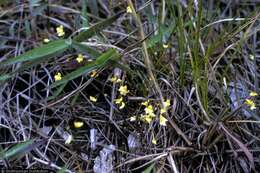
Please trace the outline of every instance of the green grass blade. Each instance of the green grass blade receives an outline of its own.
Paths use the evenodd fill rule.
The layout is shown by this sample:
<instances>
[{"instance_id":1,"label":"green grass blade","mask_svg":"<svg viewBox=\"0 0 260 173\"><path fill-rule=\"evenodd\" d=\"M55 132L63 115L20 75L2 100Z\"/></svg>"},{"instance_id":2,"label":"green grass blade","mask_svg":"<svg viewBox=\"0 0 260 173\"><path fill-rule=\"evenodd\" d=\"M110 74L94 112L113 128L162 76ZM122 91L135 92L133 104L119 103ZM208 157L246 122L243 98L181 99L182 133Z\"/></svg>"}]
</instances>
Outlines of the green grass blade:
<instances>
[{"instance_id":1,"label":"green grass blade","mask_svg":"<svg viewBox=\"0 0 260 173\"><path fill-rule=\"evenodd\" d=\"M26 70L27 69L28 69L41 63L48 61L52 56L50 56L52 55L36 59L22 63L22 64L19 68L14 71L10 72L12 73L8 73L1 75L0 76L0 83L5 81L13 77L18 73L20 73ZM59 52L55 53L58 54L58 53Z\"/></svg>"},{"instance_id":2,"label":"green grass blade","mask_svg":"<svg viewBox=\"0 0 260 173\"><path fill-rule=\"evenodd\" d=\"M30 24L28 20L25 20L24 25L25 25L26 33L26 37L29 38L31 37L32 33L30 26Z\"/></svg>"},{"instance_id":3,"label":"green grass blade","mask_svg":"<svg viewBox=\"0 0 260 173\"><path fill-rule=\"evenodd\" d=\"M16 144L16 145L5 151L4 151L0 154L0 158L3 159L7 159L16 155L22 154L31 150L34 148L33 145L35 141L33 140L28 140L28 141Z\"/></svg>"},{"instance_id":4,"label":"green grass blade","mask_svg":"<svg viewBox=\"0 0 260 173\"><path fill-rule=\"evenodd\" d=\"M85 53L90 56L90 57L95 59L101 55L99 52L93 49L86 45L73 41L72 43L72 47L81 52Z\"/></svg>"},{"instance_id":5,"label":"green grass blade","mask_svg":"<svg viewBox=\"0 0 260 173\"><path fill-rule=\"evenodd\" d=\"M88 73L96 69L97 69L97 67L95 63L94 62L89 64L88 64L70 73L63 77L62 76L62 80L56 82L51 85L51 88L58 86L65 83L78 77L86 73Z\"/></svg>"},{"instance_id":6,"label":"green grass blade","mask_svg":"<svg viewBox=\"0 0 260 173\"><path fill-rule=\"evenodd\" d=\"M178 51L180 55L180 80L181 86L184 86L184 80L185 76L184 75L186 67L186 64L184 59L185 49L185 36L184 34L185 32L183 18L182 10L181 8L180 1L178 0L177 3L178 14L177 21L177 29L178 27L177 33L178 47Z\"/></svg>"},{"instance_id":7,"label":"green grass blade","mask_svg":"<svg viewBox=\"0 0 260 173\"><path fill-rule=\"evenodd\" d=\"M149 39L147 41L147 48L150 48L156 45L156 44L161 42L163 37L165 37L166 41L170 36L171 34L175 29L175 22L171 23L173 24L169 24L171 25L167 27L165 26L160 26L160 32L154 36L153 36Z\"/></svg>"},{"instance_id":8,"label":"green grass blade","mask_svg":"<svg viewBox=\"0 0 260 173\"><path fill-rule=\"evenodd\" d=\"M61 168L57 173L66 173L67 167L65 166Z\"/></svg>"},{"instance_id":9,"label":"green grass blade","mask_svg":"<svg viewBox=\"0 0 260 173\"><path fill-rule=\"evenodd\" d=\"M55 91L54 91L53 95L47 98L47 101L52 100L56 98L57 98L57 97L64 89L68 82L63 83L60 87L59 85L59 88Z\"/></svg>"},{"instance_id":10,"label":"green grass blade","mask_svg":"<svg viewBox=\"0 0 260 173\"><path fill-rule=\"evenodd\" d=\"M20 67L14 71L10 73L7 73L0 76L0 82L6 81L7 80L13 77L18 73L20 73L27 69L32 67L43 62L48 60L51 57L46 57L45 59L41 58L42 59L37 59L27 62L24 63L20 66L22 67Z\"/></svg>"},{"instance_id":11,"label":"green grass blade","mask_svg":"<svg viewBox=\"0 0 260 173\"><path fill-rule=\"evenodd\" d=\"M92 26L88 29L80 33L76 37L75 36L73 40L77 42L81 42L85 40L86 40L91 37L97 33L101 31L108 26L112 26L111 25L122 13L123 12L119 12L119 13L111 17Z\"/></svg>"},{"instance_id":12,"label":"green grass blade","mask_svg":"<svg viewBox=\"0 0 260 173\"><path fill-rule=\"evenodd\" d=\"M143 171L142 173L151 173L155 165L154 163L152 164Z\"/></svg>"},{"instance_id":13,"label":"green grass blade","mask_svg":"<svg viewBox=\"0 0 260 173\"><path fill-rule=\"evenodd\" d=\"M106 64L109 60L114 60L120 55L118 54L117 53L115 49L109 49L109 50L97 58L95 62L96 65L101 67Z\"/></svg>"},{"instance_id":14,"label":"green grass blade","mask_svg":"<svg viewBox=\"0 0 260 173\"><path fill-rule=\"evenodd\" d=\"M2 82L12 77L12 75L10 74L3 74L5 75L1 75L0 78L0 85L1 83Z\"/></svg>"},{"instance_id":15,"label":"green grass blade","mask_svg":"<svg viewBox=\"0 0 260 173\"><path fill-rule=\"evenodd\" d=\"M95 16L99 16L98 9L99 9L98 6L98 2L95 0L89 0L89 5L91 8L91 13L95 15Z\"/></svg>"},{"instance_id":16,"label":"green grass blade","mask_svg":"<svg viewBox=\"0 0 260 173\"><path fill-rule=\"evenodd\" d=\"M83 27L88 27L89 26L88 22L87 9L87 1L89 0L83 0L82 3L82 13L81 11L82 18L83 16L82 23Z\"/></svg>"},{"instance_id":17,"label":"green grass blade","mask_svg":"<svg viewBox=\"0 0 260 173\"><path fill-rule=\"evenodd\" d=\"M40 47L33 49L19 56L12 58L9 59L1 63L0 67L5 65L9 65L21 62L36 60L37 59L48 56L52 56L52 55L65 50L68 48L69 48L70 44L71 44L69 40L68 40L60 39L62 40L53 41Z\"/></svg>"},{"instance_id":18,"label":"green grass blade","mask_svg":"<svg viewBox=\"0 0 260 173\"><path fill-rule=\"evenodd\" d=\"M109 49L108 51L104 53L95 60L97 61L84 65L86 66L81 67L78 69L70 73L63 77L62 76L62 80L56 82L51 85L51 88L58 86L76 78L83 75L84 74L88 73L98 68L100 68L104 66L109 60L113 60L117 57L120 57L114 49Z\"/></svg>"}]
</instances>

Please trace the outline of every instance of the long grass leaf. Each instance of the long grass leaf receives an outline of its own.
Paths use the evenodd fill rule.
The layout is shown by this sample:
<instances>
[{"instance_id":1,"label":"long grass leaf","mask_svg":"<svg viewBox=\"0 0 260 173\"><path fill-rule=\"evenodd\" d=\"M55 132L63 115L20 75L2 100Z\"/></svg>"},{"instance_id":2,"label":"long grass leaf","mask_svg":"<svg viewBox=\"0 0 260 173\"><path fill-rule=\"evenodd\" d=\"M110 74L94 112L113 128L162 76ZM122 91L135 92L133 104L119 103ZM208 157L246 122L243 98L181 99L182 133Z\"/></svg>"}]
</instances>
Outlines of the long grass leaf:
<instances>
[{"instance_id":1,"label":"long grass leaf","mask_svg":"<svg viewBox=\"0 0 260 173\"><path fill-rule=\"evenodd\" d=\"M143 171L143 173L151 173L155 165L154 163L152 164Z\"/></svg>"},{"instance_id":2,"label":"long grass leaf","mask_svg":"<svg viewBox=\"0 0 260 173\"><path fill-rule=\"evenodd\" d=\"M0 154L0 158L3 159L7 159L16 155L22 154L31 150L34 148L33 145L35 142L35 140L28 140L28 141L17 144L9 149L4 151Z\"/></svg>"},{"instance_id":3,"label":"long grass leaf","mask_svg":"<svg viewBox=\"0 0 260 173\"><path fill-rule=\"evenodd\" d=\"M42 46L31 50L19 56L12 58L9 59L1 63L0 67L5 65L9 65L14 64L20 62L30 61L55 54L59 52L61 52L69 48L70 44L71 44L69 40L60 39L62 40L53 41L48 44Z\"/></svg>"},{"instance_id":4,"label":"long grass leaf","mask_svg":"<svg viewBox=\"0 0 260 173\"><path fill-rule=\"evenodd\" d=\"M55 91L54 91L53 95L47 98L47 101L57 98L57 97L64 89L68 82L63 83L60 87L59 85L59 88Z\"/></svg>"},{"instance_id":5,"label":"long grass leaf","mask_svg":"<svg viewBox=\"0 0 260 173\"><path fill-rule=\"evenodd\" d=\"M65 166L61 168L57 173L66 173L67 167Z\"/></svg>"},{"instance_id":6,"label":"long grass leaf","mask_svg":"<svg viewBox=\"0 0 260 173\"><path fill-rule=\"evenodd\" d=\"M97 67L95 63L94 62L89 64L88 64L70 73L63 77L62 76L62 80L58 81L57 81L51 85L51 88L58 86L65 83L78 77L82 75L90 72L96 69L97 69Z\"/></svg>"},{"instance_id":7,"label":"long grass leaf","mask_svg":"<svg viewBox=\"0 0 260 173\"><path fill-rule=\"evenodd\" d=\"M92 58L96 59L98 57L102 54L97 51L93 49L86 45L82 44L78 42L73 41L72 43L72 47L79 51L83 53L85 53Z\"/></svg>"},{"instance_id":8,"label":"long grass leaf","mask_svg":"<svg viewBox=\"0 0 260 173\"><path fill-rule=\"evenodd\" d=\"M82 41L86 40L91 37L97 33L101 31L108 26L112 26L111 25L122 13L123 12L119 12L119 13L111 17L92 26L86 30L80 33L76 37L75 36L73 40L78 42L82 42Z\"/></svg>"},{"instance_id":9,"label":"long grass leaf","mask_svg":"<svg viewBox=\"0 0 260 173\"><path fill-rule=\"evenodd\" d=\"M108 51L104 53L95 60L97 61L84 65L86 66L81 67L78 69L70 73L63 77L62 76L62 80L56 82L51 85L51 88L58 86L76 78L92 71L98 68L100 68L104 66L110 59L113 60L114 60L115 57L119 57L115 50L113 49L109 49Z\"/></svg>"},{"instance_id":10,"label":"long grass leaf","mask_svg":"<svg viewBox=\"0 0 260 173\"><path fill-rule=\"evenodd\" d=\"M118 56L118 55L115 49L109 49L109 50L100 56L96 59L95 64L98 66L102 66L108 62L110 60L115 60Z\"/></svg>"},{"instance_id":11,"label":"long grass leaf","mask_svg":"<svg viewBox=\"0 0 260 173\"><path fill-rule=\"evenodd\" d=\"M82 23L83 27L88 27L89 24L88 23L87 8L87 1L89 0L83 0L82 3L82 9L81 13L82 17Z\"/></svg>"}]
</instances>

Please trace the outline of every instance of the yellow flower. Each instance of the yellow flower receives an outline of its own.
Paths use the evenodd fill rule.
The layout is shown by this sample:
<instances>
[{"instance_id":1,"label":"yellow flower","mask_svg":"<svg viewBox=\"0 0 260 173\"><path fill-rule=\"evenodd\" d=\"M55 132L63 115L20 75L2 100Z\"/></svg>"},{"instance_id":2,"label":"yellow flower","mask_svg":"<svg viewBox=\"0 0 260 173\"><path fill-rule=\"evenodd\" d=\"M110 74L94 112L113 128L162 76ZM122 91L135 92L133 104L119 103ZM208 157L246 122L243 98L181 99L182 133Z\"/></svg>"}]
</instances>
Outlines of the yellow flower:
<instances>
[{"instance_id":1,"label":"yellow flower","mask_svg":"<svg viewBox=\"0 0 260 173\"><path fill-rule=\"evenodd\" d=\"M121 104L119 108L119 109L123 109L125 107L125 103L123 102L121 102Z\"/></svg>"},{"instance_id":2,"label":"yellow flower","mask_svg":"<svg viewBox=\"0 0 260 173\"><path fill-rule=\"evenodd\" d=\"M255 110L256 108L255 104L251 106L250 107L251 110Z\"/></svg>"},{"instance_id":3,"label":"yellow flower","mask_svg":"<svg viewBox=\"0 0 260 173\"><path fill-rule=\"evenodd\" d=\"M109 79L109 80L114 83L118 83L122 81L122 80L117 78L117 76L114 76Z\"/></svg>"},{"instance_id":4,"label":"yellow flower","mask_svg":"<svg viewBox=\"0 0 260 173\"><path fill-rule=\"evenodd\" d=\"M163 44L163 48L167 49L169 47L168 44Z\"/></svg>"},{"instance_id":5,"label":"yellow flower","mask_svg":"<svg viewBox=\"0 0 260 173\"><path fill-rule=\"evenodd\" d=\"M46 38L42 41L45 43L47 43L51 41L47 38Z\"/></svg>"},{"instance_id":6,"label":"yellow flower","mask_svg":"<svg viewBox=\"0 0 260 173\"><path fill-rule=\"evenodd\" d=\"M127 6L127 8L126 12L129 13L133 13L133 11L131 7L129 6Z\"/></svg>"},{"instance_id":7,"label":"yellow flower","mask_svg":"<svg viewBox=\"0 0 260 173\"><path fill-rule=\"evenodd\" d=\"M153 106L151 105L149 105L144 109L146 114L152 116L150 117L155 117L154 110L153 111Z\"/></svg>"},{"instance_id":8,"label":"yellow flower","mask_svg":"<svg viewBox=\"0 0 260 173\"><path fill-rule=\"evenodd\" d=\"M73 138L72 135L68 135L67 139L65 140L65 144L70 144Z\"/></svg>"},{"instance_id":9,"label":"yellow flower","mask_svg":"<svg viewBox=\"0 0 260 173\"><path fill-rule=\"evenodd\" d=\"M250 54L249 57L252 61L253 60L255 59L254 55Z\"/></svg>"},{"instance_id":10,"label":"yellow flower","mask_svg":"<svg viewBox=\"0 0 260 173\"><path fill-rule=\"evenodd\" d=\"M76 128L80 128L85 124L81 121L74 121L74 127Z\"/></svg>"},{"instance_id":11,"label":"yellow flower","mask_svg":"<svg viewBox=\"0 0 260 173\"><path fill-rule=\"evenodd\" d=\"M123 97L121 97L119 98L114 100L117 105L120 105L119 109L123 109L125 107L125 103L123 101Z\"/></svg>"},{"instance_id":12,"label":"yellow flower","mask_svg":"<svg viewBox=\"0 0 260 173\"><path fill-rule=\"evenodd\" d=\"M83 55L81 54L79 54L76 59L78 63L81 63L84 59Z\"/></svg>"},{"instance_id":13,"label":"yellow flower","mask_svg":"<svg viewBox=\"0 0 260 173\"><path fill-rule=\"evenodd\" d=\"M93 102L97 102L97 98L93 96L90 96L89 99Z\"/></svg>"},{"instance_id":14,"label":"yellow flower","mask_svg":"<svg viewBox=\"0 0 260 173\"><path fill-rule=\"evenodd\" d=\"M118 79L116 78L118 77L114 76L109 79L111 82L114 82Z\"/></svg>"},{"instance_id":15,"label":"yellow flower","mask_svg":"<svg viewBox=\"0 0 260 173\"><path fill-rule=\"evenodd\" d=\"M130 119L131 123L133 121L136 121L136 116L131 116Z\"/></svg>"},{"instance_id":16,"label":"yellow flower","mask_svg":"<svg viewBox=\"0 0 260 173\"><path fill-rule=\"evenodd\" d=\"M160 110L160 114L166 113L166 109L165 108L161 108Z\"/></svg>"},{"instance_id":17,"label":"yellow flower","mask_svg":"<svg viewBox=\"0 0 260 173\"><path fill-rule=\"evenodd\" d=\"M245 100L245 104L246 104L250 106L254 104L254 102L252 100L248 99Z\"/></svg>"},{"instance_id":18,"label":"yellow flower","mask_svg":"<svg viewBox=\"0 0 260 173\"><path fill-rule=\"evenodd\" d=\"M61 74L59 71L54 77L55 81L58 81L62 79Z\"/></svg>"},{"instance_id":19,"label":"yellow flower","mask_svg":"<svg viewBox=\"0 0 260 173\"><path fill-rule=\"evenodd\" d=\"M152 144L156 145L157 144L157 140L155 138L153 134L152 143Z\"/></svg>"},{"instance_id":20,"label":"yellow flower","mask_svg":"<svg viewBox=\"0 0 260 173\"><path fill-rule=\"evenodd\" d=\"M56 31L59 37L61 37L65 35L64 28L61 24L60 26L56 28Z\"/></svg>"},{"instance_id":21,"label":"yellow flower","mask_svg":"<svg viewBox=\"0 0 260 173\"><path fill-rule=\"evenodd\" d=\"M143 120L149 124L150 124L153 119L154 118L149 115L145 115L141 118L143 118Z\"/></svg>"},{"instance_id":22,"label":"yellow flower","mask_svg":"<svg viewBox=\"0 0 260 173\"><path fill-rule=\"evenodd\" d=\"M121 97L119 98L114 100L116 104L120 104L123 100L123 97Z\"/></svg>"},{"instance_id":23,"label":"yellow flower","mask_svg":"<svg viewBox=\"0 0 260 173\"><path fill-rule=\"evenodd\" d=\"M149 100L146 101L141 103L141 105L143 105L147 107L149 103Z\"/></svg>"},{"instance_id":24,"label":"yellow flower","mask_svg":"<svg viewBox=\"0 0 260 173\"><path fill-rule=\"evenodd\" d=\"M97 71L95 70L93 70L90 75L92 78L95 77L99 76L97 75Z\"/></svg>"},{"instance_id":25,"label":"yellow flower","mask_svg":"<svg viewBox=\"0 0 260 173\"><path fill-rule=\"evenodd\" d=\"M169 121L163 116L161 114L159 120L160 118L160 125L165 126L166 126L166 122Z\"/></svg>"},{"instance_id":26,"label":"yellow flower","mask_svg":"<svg viewBox=\"0 0 260 173\"><path fill-rule=\"evenodd\" d=\"M120 94L124 96L128 93L129 93L129 90L127 89L127 85L122 86L124 85L120 86L119 90Z\"/></svg>"},{"instance_id":27,"label":"yellow flower","mask_svg":"<svg viewBox=\"0 0 260 173\"><path fill-rule=\"evenodd\" d=\"M258 94L257 93L252 91L251 93L250 91L250 96L253 97L258 96Z\"/></svg>"},{"instance_id":28,"label":"yellow flower","mask_svg":"<svg viewBox=\"0 0 260 173\"><path fill-rule=\"evenodd\" d=\"M165 108L168 108L170 105L170 100L168 98L167 100L163 102Z\"/></svg>"},{"instance_id":29,"label":"yellow flower","mask_svg":"<svg viewBox=\"0 0 260 173\"><path fill-rule=\"evenodd\" d=\"M250 106L251 111L252 110L256 109L256 105L255 104L252 100L248 99L246 99L245 102L246 105Z\"/></svg>"}]
</instances>

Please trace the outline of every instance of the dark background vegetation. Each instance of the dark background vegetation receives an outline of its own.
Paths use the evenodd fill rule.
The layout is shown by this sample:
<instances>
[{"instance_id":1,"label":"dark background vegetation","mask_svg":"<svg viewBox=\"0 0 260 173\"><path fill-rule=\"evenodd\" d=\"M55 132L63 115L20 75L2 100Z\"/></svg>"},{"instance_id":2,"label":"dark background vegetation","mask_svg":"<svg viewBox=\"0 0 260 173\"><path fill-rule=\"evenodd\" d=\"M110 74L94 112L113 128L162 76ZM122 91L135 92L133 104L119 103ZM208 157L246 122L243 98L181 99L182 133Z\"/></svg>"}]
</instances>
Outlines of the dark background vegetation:
<instances>
[{"instance_id":1,"label":"dark background vegetation","mask_svg":"<svg viewBox=\"0 0 260 173\"><path fill-rule=\"evenodd\" d=\"M116 148L104 163L112 164L102 172L140 172L243 172L247 173L260 171L259 96L252 97L248 94L253 91L259 93L260 38L259 33L260 23L259 12L260 0L148 0L125 1L117 0L14 0L10 1L2 0L0 4L0 149L1 156L0 168L49 169L62 172L92 172L101 150L112 144ZM157 118L149 124L143 122L140 118L144 108L140 102L150 99L155 104L160 104L165 97L171 100L171 105L167 113L167 126L161 126ZM121 110L113 103L113 99L117 98L119 85L108 82L112 75L118 75L128 87L131 92L125 97L126 107ZM54 46L46 47L45 37L54 42L58 40L72 41L66 49L51 52ZM99 75L93 78L89 74L88 59L96 60L100 56L104 57L96 69ZM84 72L63 80L55 85L54 76L58 71L64 76L71 74L81 67L85 68ZM90 130L96 129L96 148L91 148ZM62 38L57 36L56 29L60 24L64 26L65 34ZM256 109L252 110L244 103L245 99L251 99L256 105ZM84 54L84 62L80 64L75 60L79 53ZM66 134L71 134L74 138L70 144L65 144ZM85 124L80 129L74 126L74 121L81 121ZM112 60L105 54L110 50L116 50L112 55ZM89 96L97 96L97 103L90 102ZM126 10L129 5L134 7L133 13L127 13ZM32 54L21 55L30 50L35 50ZM130 121L131 116L137 116L137 121ZM158 144L151 143L154 138ZM85 31L93 26L93 30ZM14 57L20 58L17 62Z\"/></svg>"}]
</instances>

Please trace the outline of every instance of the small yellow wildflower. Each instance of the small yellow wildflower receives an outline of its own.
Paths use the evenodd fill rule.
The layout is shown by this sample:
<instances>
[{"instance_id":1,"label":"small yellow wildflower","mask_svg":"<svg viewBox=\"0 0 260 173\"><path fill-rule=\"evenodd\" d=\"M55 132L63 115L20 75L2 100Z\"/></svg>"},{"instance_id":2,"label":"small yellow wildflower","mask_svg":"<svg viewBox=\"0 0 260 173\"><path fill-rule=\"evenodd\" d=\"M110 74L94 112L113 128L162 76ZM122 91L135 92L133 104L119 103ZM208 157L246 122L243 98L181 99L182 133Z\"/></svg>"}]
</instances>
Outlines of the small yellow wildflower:
<instances>
[{"instance_id":1,"label":"small yellow wildflower","mask_svg":"<svg viewBox=\"0 0 260 173\"><path fill-rule=\"evenodd\" d=\"M252 91L251 93L250 91L250 96L253 97L258 96L258 94L256 92Z\"/></svg>"},{"instance_id":2,"label":"small yellow wildflower","mask_svg":"<svg viewBox=\"0 0 260 173\"><path fill-rule=\"evenodd\" d=\"M250 54L249 57L252 61L253 60L255 59L254 55Z\"/></svg>"},{"instance_id":3,"label":"small yellow wildflower","mask_svg":"<svg viewBox=\"0 0 260 173\"><path fill-rule=\"evenodd\" d=\"M120 105L119 109L123 109L125 107L125 103L123 101L123 97L121 97L119 98L114 100L117 105Z\"/></svg>"},{"instance_id":4,"label":"small yellow wildflower","mask_svg":"<svg viewBox=\"0 0 260 173\"><path fill-rule=\"evenodd\" d=\"M143 105L147 107L149 103L149 100L146 101L141 103L141 105Z\"/></svg>"},{"instance_id":5,"label":"small yellow wildflower","mask_svg":"<svg viewBox=\"0 0 260 173\"><path fill-rule=\"evenodd\" d=\"M123 102L123 97L121 97L119 98L114 100L116 104L121 104L122 100Z\"/></svg>"},{"instance_id":6,"label":"small yellow wildflower","mask_svg":"<svg viewBox=\"0 0 260 173\"><path fill-rule=\"evenodd\" d=\"M160 118L160 125L165 126L166 126L166 122L169 121L163 116L161 114L159 120Z\"/></svg>"},{"instance_id":7,"label":"small yellow wildflower","mask_svg":"<svg viewBox=\"0 0 260 173\"><path fill-rule=\"evenodd\" d=\"M89 97L90 101L95 102L97 102L97 98L93 96L91 96Z\"/></svg>"},{"instance_id":8,"label":"small yellow wildflower","mask_svg":"<svg viewBox=\"0 0 260 173\"><path fill-rule=\"evenodd\" d=\"M51 41L47 38L46 38L42 41L45 43L47 43Z\"/></svg>"},{"instance_id":9,"label":"small yellow wildflower","mask_svg":"<svg viewBox=\"0 0 260 173\"><path fill-rule=\"evenodd\" d=\"M119 90L120 94L124 96L128 93L129 93L129 90L127 89L127 85L122 86L124 85L120 86Z\"/></svg>"},{"instance_id":10,"label":"small yellow wildflower","mask_svg":"<svg viewBox=\"0 0 260 173\"><path fill-rule=\"evenodd\" d=\"M131 14L132 12L133 14L133 11L131 7L129 6L127 6L127 8L126 12Z\"/></svg>"},{"instance_id":11,"label":"small yellow wildflower","mask_svg":"<svg viewBox=\"0 0 260 173\"><path fill-rule=\"evenodd\" d=\"M141 118L143 118L143 120L149 124L150 124L153 119L153 117L149 115L145 115Z\"/></svg>"},{"instance_id":12,"label":"small yellow wildflower","mask_svg":"<svg viewBox=\"0 0 260 173\"><path fill-rule=\"evenodd\" d=\"M109 79L109 80L114 83L118 83L122 81L121 79L117 78L117 76L114 76Z\"/></svg>"},{"instance_id":13,"label":"small yellow wildflower","mask_svg":"<svg viewBox=\"0 0 260 173\"><path fill-rule=\"evenodd\" d=\"M79 54L76 59L78 63L81 63L84 59L83 55L81 54Z\"/></svg>"},{"instance_id":14,"label":"small yellow wildflower","mask_svg":"<svg viewBox=\"0 0 260 173\"><path fill-rule=\"evenodd\" d=\"M117 79L115 82L115 83L119 83L123 81L120 79Z\"/></svg>"},{"instance_id":15,"label":"small yellow wildflower","mask_svg":"<svg viewBox=\"0 0 260 173\"><path fill-rule=\"evenodd\" d=\"M65 144L70 144L73 138L72 135L68 135L67 139L65 140Z\"/></svg>"},{"instance_id":16,"label":"small yellow wildflower","mask_svg":"<svg viewBox=\"0 0 260 173\"><path fill-rule=\"evenodd\" d=\"M161 108L160 110L160 114L166 113L166 109L165 108Z\"/></svg>"},{"instance_id":17,"label":"small yellow wildflower","mask_svg":"<svg viewBox=\"0 0 260 173\"><path fill-rule=\"evenodd\" d=\"M152 144L156 145L157 143L157 141L155 137L154 136L153 134L152 143Z\"/></svg>"},{"instance_id":18,"label":"small yellow wildflower","mask_svg":"<svg viewBox=\"0 0 260 173\"><path fill-rule=\"evenodd\" d=\"M93 77L91 78L96 77L97 77L97 71L95 70L93 70L90 75L90 77Z\"/></svg>"},{"instance_id":19,"label":"small yellow wildflower","mask_svg":"<svg viewBox=\"0 0 260 173\"><path fill-rule=\"evenodd\" d=\"M252 100L248 99L246 99L245 102L246 105L250 106L251 111L252 110L256 109L256 105L255 104Z\"/></svg>"},{"instance_id":20,"label":"small yellow wildflower","mask_svg":"<svg viewBox=\"0 0 260 173\"><path fill-rule=\"evenodd\" d=\"M151 105L149 105L144 109L146 114L152 116L150 117L155 117L154 110L153 111L153 106Z\"/></svg>"},{"instance_id":21,"label":"small yellow wildflower","mask_svg":"<svg viewBox=\"0 0 260 173\"><path fill-rule=\"evenodd\" d=\"M251 110L255 110L256 108L255 104L251 106L250 107Z\"/></svg>"},{"instance_id":22,"label":"small yellow wildflower","mask_svg":"<svg viewBox=\"0 0 260 173\"><path fill-rule=\"evenodd\" d=\"M62 79L61 73L59 71L54 77L55 81L58 81Z\"/></svg>"},{"instance_id":23,"label":"small yellow wildflower","mask_svg":"<svg viewBox=\"0 0 260 173\"><path fill-rule=\"evenodd\" d=\"M252 100L248 99L245 100L245 104L246 104L250 106L254 104L254 102Z\"/></svg>"},{"instance_id":24,"label":"small yellow wildflower","mask_svg":"<svg viewBox=\"0 0 260 173\"><path fill-rule=\"evenodd\" d=\"M163 48L166 49L170 46L167 44L163 44Z\"/></svg>"},{"instance_id":25,"label":"small yellow wildflower","mask_svg":"<svg viewBox=\"0 0 260 173\"><path fill-rule=\"evenodd\" d=\"M111 82L114 82L118 79L116 78L118 77L114 76L109 79Z\"/></svg>"},{"instance_id":26,"label":"small yellow wildflower","mask_svg":"<svg viewBox=\"0 0 260 173\"><path fill-rule=\"evenodd\" d=\"M56 31L59 37L61 37L65 35L64 28L61 24L60 26L56 28Z\"/></svg>"},{"instance_id":27,"label":"small yellow wildflower","mask_svg":"<svg viewBox=\"0 0 260 173\"><path fill-rule=\"evenodd\" d=\"M136 121L136 116L131 116L130 119L131 122Z\"/></svg>"},{"instance_id":28,"label":"small yellow wildflower","mask_svg":"<svg viewBox=\"0 0 260 173\"><path fill-rule=\"evenodd\" d=\"M168 98L167 100L163 102L165 108L168 108L170 105L170 100Z\"/></svg>"},{"instance_id":29,"label":"small yellow wildflower","mask_svg":"<svg viewBox=\"0 0 260 173\"><path fill-rule=\"evenodd\" d=\"M125 103L123 102L121 102L121 104L119 108L119 109L123 109L125 107Z\"/></svg>"},{"instance_id":30,"label":"small yellow wildflower","mask_svg":"<svg viewBox=\"0 0 260 173\"><path fill-rule=\"evenodd\" d=\"M74 121L74 127L76 128L80 128L85 124L81 121Z\"/></svg>"}]
</instances>

